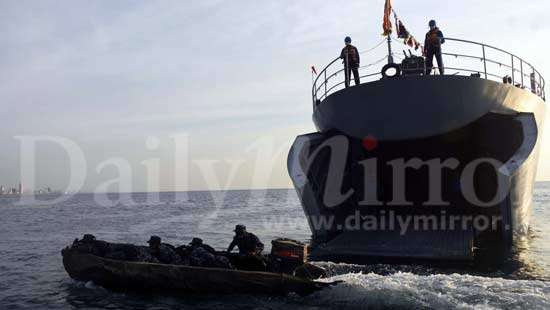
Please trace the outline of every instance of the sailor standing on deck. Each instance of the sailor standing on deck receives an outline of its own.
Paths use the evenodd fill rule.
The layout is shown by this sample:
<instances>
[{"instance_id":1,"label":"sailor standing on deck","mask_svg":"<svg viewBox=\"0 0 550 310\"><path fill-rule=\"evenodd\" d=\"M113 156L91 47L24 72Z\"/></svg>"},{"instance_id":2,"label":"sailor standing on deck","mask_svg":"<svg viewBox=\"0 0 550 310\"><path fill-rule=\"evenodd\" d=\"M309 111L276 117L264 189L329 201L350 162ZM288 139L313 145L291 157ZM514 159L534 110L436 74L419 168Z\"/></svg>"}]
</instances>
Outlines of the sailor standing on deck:
<instances>
[{"instance_id":1,"label":"sailor standing on deck","mask_svg":"<svg viewBox=\"0 0 550 310\"><path fill-rule=\"evenodd\" d=\"M360 63L360 58L359 53L356 47L351 44L352 40L349 36L345 38L345 46L341 52L340 58L343 60L345 70L345 88L349 87L350 83L351 73L353 72L355 82L355 86L360 84L360 79L358 71Z\"/></svg>"},{"instance_id":2,"label":"sailor standing on deck","mask_svg":"<svg viewBox=\"0 0 550 310\"><path fill-rule=\"evenodd\" d=\"M430 31L426 35L425 43L424 48L424 54L426 57L426 75L430 75L433 68L433 59L435 55L437 62L439 69L440 75L444 75L444 67L442 57L442 50L441 46L445 41L443 34L437 26L435 20L431 20L429 23Z\"/></svg>"}]
</instances>

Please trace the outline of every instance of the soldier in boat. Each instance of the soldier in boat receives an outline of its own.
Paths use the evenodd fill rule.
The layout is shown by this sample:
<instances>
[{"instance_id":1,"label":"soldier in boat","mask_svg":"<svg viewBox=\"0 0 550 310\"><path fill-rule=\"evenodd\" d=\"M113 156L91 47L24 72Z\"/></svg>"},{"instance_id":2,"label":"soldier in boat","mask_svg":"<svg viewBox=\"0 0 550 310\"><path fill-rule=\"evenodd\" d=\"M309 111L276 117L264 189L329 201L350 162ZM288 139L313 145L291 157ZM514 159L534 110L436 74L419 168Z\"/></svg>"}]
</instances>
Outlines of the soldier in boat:
<instances>
[{"instance_id":1,"label":"soldier in boat","mask_svg":"<svg viewBox=\"0 0 550 310\"><path fill-rule=\"evenodd\" d=\"M85 234L81 240L76 239L73 244L74 248L83 253L91 254L97 256L115 260L136 261L151 261L146 258L150 257L146 252L139 247L129 244L118 244L106 242L107 241L97 240L95 236L91 234Z\"/></svg>"},{"instance_id":2,"label":"soldier in boat","mask_svg":"<svg viewBox=\"0 0 550 310\"><path fill-rule=\"evenodd\" d=\"M227 249L227 253L231 253L235 246L239 248L239 255L236 260L237 260L238 269L261 271L265 271L267 265L265 259L261 254L264 248L264 245L255 234L246 231L246 226L240 224L235 226L235 235L233 240Z\"/></svg>"},{"instance_id":3,"label":"soldier in boat","mask_svg":"<svg viewBox=\"0 0 550 310\"><path fill-rule=\"evenodd\" d=\"M95 236L91 234L85 234L81 240L75 239L73 243L73 247L81 252L103 257L110 252L110 247L108 243L103 241L96 240Z\"/></svg>"},{"instance_id":4,"label":"soldier in boat","mask_svg":"<svg viewBox=\"0 0 550 310\"><path fill-rule=\"evenodd\" d=\"M158 263L165 264L181 264L182 262L181 258L176 252L174 247L170 245L162 243L160 237L156 236L151 236L148 242L149 246L149 253L155 261L154 262L158 261Z\"/></svg>"},{"instance_id":5,"label":"soldier in boat","mask_svg":"<svg viewBox=\"0 0 550 310\"><path fill-rule=\"evenodd\" d=\"M212 254L216 254L216 252L214 248L207 244L205 244L201 238L193 238L190 244L189 245L190 248L194 249L198 248L202 248L206 251Z\"/></svg>"},{"instance_id":6,"label":"soldier in boat","mask_svg":"<svg viewBox=\"0 0 550 310\"><path fill-rule=\"evenodd\" d=\"M176 252L180 257L184 265L199 267L233 269L233 267L227 257L219 255L219 253L209 245L204 243L201 238L193 238L191 242L187 245L183 245L176 248Z\"/></svg>"}]
</instances>

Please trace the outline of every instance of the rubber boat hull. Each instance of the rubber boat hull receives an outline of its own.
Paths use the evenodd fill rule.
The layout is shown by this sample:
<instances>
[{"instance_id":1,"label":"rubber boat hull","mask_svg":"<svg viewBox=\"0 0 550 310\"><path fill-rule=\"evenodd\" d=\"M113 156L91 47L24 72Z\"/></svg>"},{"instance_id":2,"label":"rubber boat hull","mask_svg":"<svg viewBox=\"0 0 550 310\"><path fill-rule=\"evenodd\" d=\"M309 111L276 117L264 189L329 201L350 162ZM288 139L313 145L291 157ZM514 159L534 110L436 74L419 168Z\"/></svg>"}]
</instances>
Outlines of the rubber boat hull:
<instances>
[{"instance_id":1,"label":"rubber boat hull","mask_svg":"<svg viewBox=\"0 0 550 310\"><path fill-rule=\"evenodd\" d=\"M91 281L106 288L117 290L126 290L130 289L154 292L168 292L178 294L252 294L285 295L289 293L295 293L303 296L313 293L331 285L330 283L326 283L307 280L288 275L263 272L255 272L234 270L171 265L120 261L102 258L91 254L84 254L67 248L62 251L64 268L71 278L80 281Z\"/></svg>"}]
</instances>

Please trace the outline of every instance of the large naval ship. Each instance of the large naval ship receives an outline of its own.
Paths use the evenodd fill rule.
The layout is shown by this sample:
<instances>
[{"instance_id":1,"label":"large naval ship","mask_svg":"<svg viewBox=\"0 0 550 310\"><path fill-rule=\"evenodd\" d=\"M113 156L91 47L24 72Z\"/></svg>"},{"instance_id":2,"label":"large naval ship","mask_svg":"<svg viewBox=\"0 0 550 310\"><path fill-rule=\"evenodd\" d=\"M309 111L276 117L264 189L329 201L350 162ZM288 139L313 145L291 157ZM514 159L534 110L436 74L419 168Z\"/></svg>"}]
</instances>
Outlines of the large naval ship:
<instances>
[{"instance_id":1,"label":"large naval ship","mask_svg":"<svg viewBox=\"0 0 550 310\"><path fill-rule=\"evenodd\" d=\"M288 155L288 170L300 198L312 232L312 258L355 263L369 258L456 261L472 261L482 250L511 249L517 240L527 233L532 206L532 193L535 180L545 109L544 78L530 63L513 54L489 45L460 39L446 38L444 49L445 74L426 74L424 59L411 53L392 53L392 36L388 36L382 65L371 64L360 67L361 84L345 88L344 66L339 58L333 60L317 76L312 88L313 120L319 131L297 137ZM361 58L374 59L371 51Z\"/></svg>"}]
</instances>

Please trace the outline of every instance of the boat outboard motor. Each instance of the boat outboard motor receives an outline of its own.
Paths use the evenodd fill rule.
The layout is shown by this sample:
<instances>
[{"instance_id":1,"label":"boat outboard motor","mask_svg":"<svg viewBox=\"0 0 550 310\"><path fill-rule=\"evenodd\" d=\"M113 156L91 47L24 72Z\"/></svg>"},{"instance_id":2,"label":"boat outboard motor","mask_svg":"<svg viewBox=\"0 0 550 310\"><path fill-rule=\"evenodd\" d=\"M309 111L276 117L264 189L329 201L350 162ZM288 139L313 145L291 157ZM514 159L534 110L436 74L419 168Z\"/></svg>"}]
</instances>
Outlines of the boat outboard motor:
<instances>
[{"instance_id":1,"label":"boat outboard motor","mask_svg":"<svg viewBox=\"0 0 550 310\"><path fill-rule=\"evenodd\" d=\"M401 68L402 66L403 75L422 75L426 72L425 65L425 61L424 57L418 56L413 55L411 51L409 49L409 54L408 56L404 50L403 52L406 58L402 61Z\"/></svg>"}]
</instances>

